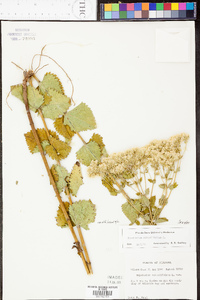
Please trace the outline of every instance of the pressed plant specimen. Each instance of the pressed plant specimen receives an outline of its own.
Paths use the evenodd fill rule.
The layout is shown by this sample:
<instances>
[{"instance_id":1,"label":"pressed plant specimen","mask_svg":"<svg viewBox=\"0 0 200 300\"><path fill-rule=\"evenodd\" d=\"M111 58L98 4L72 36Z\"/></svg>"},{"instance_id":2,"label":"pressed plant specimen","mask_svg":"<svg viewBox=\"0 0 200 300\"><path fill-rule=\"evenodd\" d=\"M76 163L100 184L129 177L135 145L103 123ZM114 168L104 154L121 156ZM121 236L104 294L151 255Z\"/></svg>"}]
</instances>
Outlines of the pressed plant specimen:
<instances>
[{"instance_id":1,"label":"pressed plant specimen","mask_svg":"<svg viewBox=\"0 0 200 300\"><path fill-rule=\"evenodd\" d=\"M109 191L111 195L115 196L120 193L126 198L126 202L122 206L122 210L126 217L130 220L131 224L144 225L155 225L169 220L161 215L162 211L167 204L172 191L178 186L177 181L177 174L180 170L181 160L185 151L189 136L188 134L183 133L172 137L167 140L156 140L144 147L138 148L133 148L123 152L115 153L104 158L100 161L92 161L88 170L90 176L100 175L102 179L102 183Z\"/></svg>"},{"instance_id":2,"label":"pressed plant specimen","mask_svg":"<svg viewBox=\"0 0 200 300\"><path fill-rule=\"evenodd\" d=\"M38 66L34 71L32 66L29 71L23 70L23 79L21 84L11 86L11 94L21 100L25 107L31 130L24 135L29 149L32 154L40 153L52 186L59 203L56 219L59 227L68 227L74 239L74 243L72 248L76 248L78 254L81 258L87 274L93 274L91 263L82 232L81 227L88 231L88 224L95 221L96 209L91 200L84 200L74 201L73 197L77 195L78 190L83 183L83 179L81 171L81 163L88 166L92 160L98 159L106 153L104 144L100 135L94 134L87 143L83 139L80 134L81 131L91 130L96 128L96 122L91 110L85 103L81 103L75 107L71 107L73 100L73 92L74 88L71 80L62 67L53 59L43 53L44 46L40 54L33 56L32 65L35 57L39 55L40 60ZM47 72L41 81L35 74L41 69L40 66L42 57L46 57L56 63L64 72L72 84L72 93L71 98L65 95L63 86L60 81L57 75ZM70 144L72 139L76 134L82 140L83 145L76 153L77 159L70 173L60 162L67 158L72 149ZM43 123L43 128L36 129L32 113L36 113L41 119ZM54 126L55 130L50 130L47 125L46 119L51 119ZM61 194L64 191L67 197L68 201L63 201Z\"/></svg>"}]
</instances>

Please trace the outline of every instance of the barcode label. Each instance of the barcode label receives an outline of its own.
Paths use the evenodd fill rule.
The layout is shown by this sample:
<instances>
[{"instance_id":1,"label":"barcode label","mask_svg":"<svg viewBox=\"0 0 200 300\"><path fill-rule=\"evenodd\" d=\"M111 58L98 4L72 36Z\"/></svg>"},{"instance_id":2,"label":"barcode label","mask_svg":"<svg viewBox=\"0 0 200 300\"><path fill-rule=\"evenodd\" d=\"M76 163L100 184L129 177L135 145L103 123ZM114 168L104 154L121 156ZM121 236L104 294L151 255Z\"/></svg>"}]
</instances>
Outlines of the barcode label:
<instances>
[{"instance_id":1,"label":"barcode label","mask_svg":"<svg viewBox=\"0 0 200 300\"><path fill-rule=\"evenodd\" d=\"M119 298L119 295L118 286L87 286L86 295L87 298L90 299L109 299L115 299Z\"/></svg>"},{"instance_id":2,"label":"barcode label","mask_svg":"<svg viewBox=\"0 0 200 300\"><path fill-rule=\"evenodd\" d=\"M112 295L112 291L109 291L105 290L107 291L101 290L103 291L99 290L93 290L93 295L98 296L108 296L108 297Z\"/></svg>"}]
</instances>

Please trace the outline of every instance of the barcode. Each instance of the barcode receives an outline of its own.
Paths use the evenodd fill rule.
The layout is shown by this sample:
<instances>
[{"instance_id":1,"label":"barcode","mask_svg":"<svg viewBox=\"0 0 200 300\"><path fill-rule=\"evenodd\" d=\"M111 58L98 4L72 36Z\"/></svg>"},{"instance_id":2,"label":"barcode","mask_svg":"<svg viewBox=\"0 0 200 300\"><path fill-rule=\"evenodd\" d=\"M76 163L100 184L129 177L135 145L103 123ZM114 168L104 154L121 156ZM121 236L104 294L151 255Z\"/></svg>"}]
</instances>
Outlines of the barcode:
<instances>
[{"instance_id":1,"label":"barcode","mask_svg":"<svg viewBox=\"0 0 200 300\"><path fill-rule=\"evenodd\" d=\"M93 290L93 295L98 296L112 296L112 291L102 290Z\"/></svg>"},{"instance_id":2,"label":"barcode","mask_svg":"<svg viewBox=\"0 0 200 300\"><path fill-rule=\"evenodd\" d=\"M119 291L118 286L107 286L103 285L101 286L95 285L91 285L93 286L87 286L86 295L86 299L118 299L119 297Z\"/></svg>"}]
</instances>

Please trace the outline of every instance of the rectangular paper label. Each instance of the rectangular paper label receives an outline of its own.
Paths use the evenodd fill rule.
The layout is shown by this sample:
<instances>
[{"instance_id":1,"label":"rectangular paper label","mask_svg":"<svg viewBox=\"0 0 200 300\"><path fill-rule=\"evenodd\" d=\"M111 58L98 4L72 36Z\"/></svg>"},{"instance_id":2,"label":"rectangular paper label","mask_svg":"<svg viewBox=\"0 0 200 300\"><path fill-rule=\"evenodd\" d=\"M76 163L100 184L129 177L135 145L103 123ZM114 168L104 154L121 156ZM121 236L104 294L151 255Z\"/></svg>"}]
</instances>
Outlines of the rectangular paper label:
<instances>
[{"instance_id":1,"label":"rectangular paper label","mask_svg":"<svg viewBox=\"0 0 200 300\"><path fill-rule=\"evenodd\" d=\"M87 300L88 299L118 299L119 297L119 293L118 286L106 286L90 285L92 286L87 286L86 293Z\"/></svg>"},{"instance_id":2,"label":"rectangular paper label","mask_svg":"<svg viewBox=\"0 0 200 300\"><path fill-rule=\"evenodd\" d=\"M189 249L191 246L190 227L127 227L124 226L120 228L120 247L122 251L139 249L143 248L160 249L158 250L165 249L173 251L177 248L185 248Z\"/></svg>"},{"instance_id":3,"label":"rectangular paper label","mask_svg":"<svg viewBox=\"0 0 200 300\"><path fill-rule=\"evenodd\" d=\"M125 291L125 299L165 299L163 298L172 299L196 299L196 283L194 279L196 275L194 266L196 262L194 253L190 252L181 253L175 252L177 253L169 252L152 254L146 251L145 256L139 253L135 254L126 254L126 275L125 282L126 286Z\"/></svg>"}]
</instances>

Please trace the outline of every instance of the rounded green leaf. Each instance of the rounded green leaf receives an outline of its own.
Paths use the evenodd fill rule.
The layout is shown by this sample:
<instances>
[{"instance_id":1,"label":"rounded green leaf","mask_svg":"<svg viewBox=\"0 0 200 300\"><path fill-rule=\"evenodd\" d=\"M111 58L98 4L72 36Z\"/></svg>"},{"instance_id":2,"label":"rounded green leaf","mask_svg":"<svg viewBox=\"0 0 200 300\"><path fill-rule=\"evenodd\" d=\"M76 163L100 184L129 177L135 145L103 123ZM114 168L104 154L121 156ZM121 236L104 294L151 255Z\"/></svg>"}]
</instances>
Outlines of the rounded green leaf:
<instances>
[{"instance_id":1,"label":"rounded green leaf","mask_svg":"<svg viewBox=\"0 0 200 300\"><path fill-rule=\"evenodd\" d=\"M41 93L44 94L48 91L49 88L53 89L62 94L64 93L62 85L57 75L50 73L46 73L44 76L42 81L40 82L39 87Z\"/></svg>"},{"instance_id":2,"label":"rounded green leaf","mask_svg":"<svg viewBox=\"0 0 200 300\"><path fill-rule=\"evenodd\" d=\"M63 95L52 89L48 89L48 95L51 99L51 100L48 104L43 106L42 109L43 114L45 118L49 118L54 120L65 113L68 109L70 106L70 98L66 97L68 96Z\"/></svg>"},{"instance_id":3,"label":"rounded green leaf","mask_svg":"<svg viewBox=\"0 0 200 300\"><path fill-rule=\"evenodd\" d=\"M27 85L27 95L29 106L30 109L35 112L39 107L43 104L44 100L43 96L40 94L38 90L33 87L29 85L28 87ZM16 86L11 86L11 94L18 98L19 99L23 102L24 102L23 95L23 90L22 85L14 85Z\"/></svg>"},{"instance_id":4,"label":"rounded green leaf","mask_svg":"<svg viewBox=\"0 0 200 300\"><path fill-rule=\"evenodd\" d=\"M78 191L80 187L83 183L83 179L81 171L80 163L78 162L77 161L73 167L72 171L70 175L69 182L70 191L74 197L75 196L76 196Z\"/></svg>"},{"instance_id":5,"label":"rounded green leaf","mask_svg":"<svg viewBox=\"0 0 200 300\"><path fill-rule=\"evenodd\" d=\"M131 225L135 223L139 215L139 213L141 209L141 205L139 201L138 200L134 201L131 200L131 204L130 204L127 202L122 205L122 210L123 212L126 216L131 222Z\"/></svg>"},{"instance_id":6,"label":"rounded green leaf","mask_svg":"<svg viewBox=\"0 0 200 300\"><path fill-rule=\"evenodd\" d=\"M100 147L99 146L96 142L92 141L90 141L90 142L84 145L77 151L76 156L77 154L77 159L81 161L80 162L87 166L89 166L92 160L96 160L100 161L101 153Z\"/></svg>"},{"instance_id":7,"label":"rounded green leaf","mask_svg":"<svg viewBox=\"0 0 200 300\"><path fill-rule=\"evenodd\" d=\"M80 131L84 131L90 129L95 129L96 127L96 122L93 114L91 110L85 103L82 103L80 104L72 110L67 113L64 118L64 123L65 125L69 125L73 131L79 132Z\"/></svg>"},{"instance_id":8,"label":"rounded green leaf","mask_svg":"<svg viewBox=\"0 0 200 300\"><path fill-rule=\"evenodd\" d=\"M72 220L75 224L80 226L87 230L89 229L88 224L93 222L95 221L96 211L95 205L90 201L92 200L80 200L80 201L73 203L69 208L69 213Z\"/></svg>"}]
</instances>

